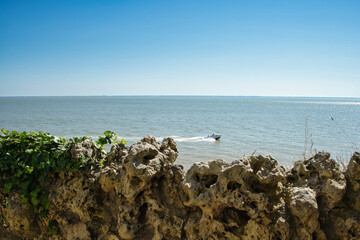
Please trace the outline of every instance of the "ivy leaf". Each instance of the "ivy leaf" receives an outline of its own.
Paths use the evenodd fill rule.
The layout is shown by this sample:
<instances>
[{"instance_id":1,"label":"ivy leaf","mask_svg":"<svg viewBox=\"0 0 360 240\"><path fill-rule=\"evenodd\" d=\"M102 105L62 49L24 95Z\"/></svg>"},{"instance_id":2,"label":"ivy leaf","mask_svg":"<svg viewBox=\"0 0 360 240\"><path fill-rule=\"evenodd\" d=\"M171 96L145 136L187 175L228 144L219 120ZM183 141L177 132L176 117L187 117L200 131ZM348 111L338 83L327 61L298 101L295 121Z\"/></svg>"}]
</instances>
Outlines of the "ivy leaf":
<instances>
[{"instance_id":1,"label":"ivy leaf","mask_svg":"<svg viewBox=\"0 0 360 240\"><path fill-rule=\"evenodd\" d=\"M4 189L5 193L9 193L12 187L12 182L9 182L4 185Z\"/></svg>"},{"instance_id":2,"label":"ivy leaf","mask_svg":"<svg viewBox=\"0 0 360 240\"><path fill-rule=\"evenodd\" d=\"M28 203L28 199L24 194L20 196L22 197L21 198L20 202L23 204L24 204Z\"/></svg>"},{"instance_id":3,"label":"ivy leaf","mask_svg":"<svg viewBox=\"0 0 360 240\"><path fill-rule=\"evenodd\" d=\"M104 167L104 165L103 161L99 161L100 166L103 167Z\"/></svg>"},{"instance_id":4,"label":"ivy leaf","mask_svg":"<svg viewBox=\"0 0 360 240\"><path fill-rule=\"evenodd\" d=\"M40 199L41 202L44 209L47 210L48 210L50 203L50 201L48 199L48 195L46 194L42 194L39 199Z\"/></svg>"}]
</instances>

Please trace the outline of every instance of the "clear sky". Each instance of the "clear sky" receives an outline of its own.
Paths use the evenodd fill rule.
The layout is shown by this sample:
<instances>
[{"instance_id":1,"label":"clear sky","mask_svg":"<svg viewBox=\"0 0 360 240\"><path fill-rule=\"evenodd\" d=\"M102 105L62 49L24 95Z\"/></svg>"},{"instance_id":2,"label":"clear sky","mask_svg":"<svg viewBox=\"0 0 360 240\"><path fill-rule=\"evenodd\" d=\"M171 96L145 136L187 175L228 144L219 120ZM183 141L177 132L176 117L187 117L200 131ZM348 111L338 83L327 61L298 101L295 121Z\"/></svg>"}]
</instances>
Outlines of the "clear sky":
<instances>
[{"instance_id":1,"label":"clear sky","mask_svg":"<svg viewBox=\"0 0 360 240\"><path fill-rule=\"evenodd\" d=\"M360 1L337 0L264 1L218 0L176 0L141 1L135 0L110 0L34 1L0 0L0 96L135 95L249 95L272 96L337 96L360 97Z\"/></svg>"}]
</instances>

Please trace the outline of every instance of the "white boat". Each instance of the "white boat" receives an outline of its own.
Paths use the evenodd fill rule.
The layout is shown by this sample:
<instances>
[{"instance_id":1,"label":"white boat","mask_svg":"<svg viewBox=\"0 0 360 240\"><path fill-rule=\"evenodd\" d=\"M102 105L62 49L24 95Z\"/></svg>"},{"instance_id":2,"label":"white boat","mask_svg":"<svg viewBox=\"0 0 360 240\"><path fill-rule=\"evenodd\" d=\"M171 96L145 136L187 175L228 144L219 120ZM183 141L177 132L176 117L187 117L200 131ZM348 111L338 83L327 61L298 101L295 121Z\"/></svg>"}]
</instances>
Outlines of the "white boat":
<instances>
[{"instance_id":1,"label":"white boat","mask_svg":"<svg viewBox=\"0 0 360 240\"><path fill-rule=\"evenodd\" d=\"M217 140L219 140L221 136L222 135L214 134L214 133L211 135L209 135L205 138L211 138Z\"/></svg>"}]
</instances>

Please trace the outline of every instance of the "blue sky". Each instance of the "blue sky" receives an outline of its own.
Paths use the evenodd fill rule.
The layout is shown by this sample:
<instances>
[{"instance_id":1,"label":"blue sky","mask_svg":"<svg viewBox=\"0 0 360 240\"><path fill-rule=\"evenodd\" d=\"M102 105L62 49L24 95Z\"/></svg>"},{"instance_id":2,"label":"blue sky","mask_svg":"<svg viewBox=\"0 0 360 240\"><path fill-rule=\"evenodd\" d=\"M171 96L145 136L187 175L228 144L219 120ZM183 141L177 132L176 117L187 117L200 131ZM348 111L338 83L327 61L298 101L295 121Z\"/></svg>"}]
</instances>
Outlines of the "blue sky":
<instances>
[{"instance_id":1,"label":"blue sky","mask_svg":"<svg viewBox=\"0 0 360 240\"><path fill-rule=\"evenodd\" d=\"M274 96L331 96L360 97L360 1L306 1L228 1L165 0L161 1L109 1L76 1L32 1L0 0L0 96L105 95L245 95Z\"/></svg>"}]
</instances>

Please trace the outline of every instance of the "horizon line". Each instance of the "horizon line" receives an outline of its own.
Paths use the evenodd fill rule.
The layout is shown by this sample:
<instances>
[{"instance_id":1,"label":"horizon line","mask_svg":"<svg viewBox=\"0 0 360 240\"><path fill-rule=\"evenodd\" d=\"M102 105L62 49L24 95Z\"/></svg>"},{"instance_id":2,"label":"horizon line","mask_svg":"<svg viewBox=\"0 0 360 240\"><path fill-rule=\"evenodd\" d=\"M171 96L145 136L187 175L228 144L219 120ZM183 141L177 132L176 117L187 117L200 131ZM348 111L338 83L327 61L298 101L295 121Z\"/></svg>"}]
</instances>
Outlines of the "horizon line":
<instances>
[{"instance_id":1,"label":"horizon line","mask_svg":"<svg viewBox=\"0 0 360 240\"><path fill-rule=\"evenodd\" d=\"M272 95L218 95L212 94L214 95L208 94L210 95L200 94L118 94L120 95L112 94L96 94L91 95L16 95L0 96L0 98L19 98L23 97L23 98L27 97L31 98L32 97L36 98L37 97L92 97L269 97L292 98L356 98L356 99L360 98L360 96L357 97L353 96L299 96L301 95L294 96Z\"/></svg>"}]
</instances>

